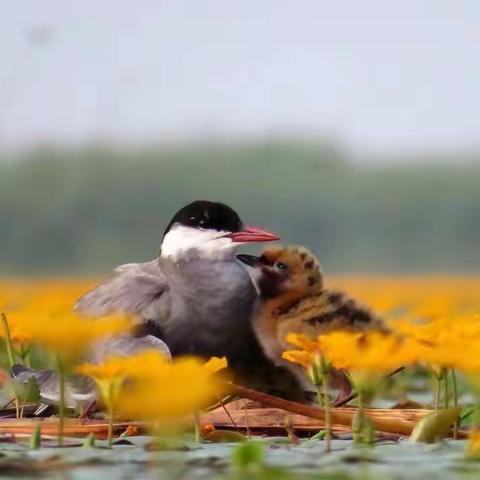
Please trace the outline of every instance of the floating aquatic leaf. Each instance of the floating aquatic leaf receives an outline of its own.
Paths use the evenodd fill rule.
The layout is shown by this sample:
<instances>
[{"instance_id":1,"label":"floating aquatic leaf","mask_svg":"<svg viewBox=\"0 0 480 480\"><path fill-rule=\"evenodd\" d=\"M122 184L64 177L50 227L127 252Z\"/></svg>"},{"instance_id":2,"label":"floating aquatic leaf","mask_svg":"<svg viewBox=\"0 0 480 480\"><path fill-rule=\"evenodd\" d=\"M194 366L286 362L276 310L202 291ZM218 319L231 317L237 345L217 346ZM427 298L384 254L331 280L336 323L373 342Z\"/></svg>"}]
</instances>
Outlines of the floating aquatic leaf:
<instances>
[{"instance_id":1,"label":"floating aquatic leaf","mask_svg":"<svg viewBox=\"0 0 480 480\"><path fill-rule=\"evenodd\" d=\"M233 453L233 462L234 466L240 470L262 467L265 454L265 447L263 443L256 441L250 441L238 446Z\"/></svg>"},{"instance_id":2,"label":"floating aquatic leaf","mask_svg":"<svg viewBox=\"0 0 480 480\"><path fill-rule=\"evenodd\" d=\"M30 438L30 448L33 449L39 449L41 446L41 423L37 422L35 426L35 428Z\"/></svg>"},{"instance_id":3,"label":"floating aquatic leaf","mask_svg":"<svg viewBox=\"0 0 480 480\"><path fill-rule=\"evenodd\" d=\"M412 432L409 439L411 442L430 443L434 443L446 437L450 431L452 426L458 418L458 417L462 408L454 407L433 412L422 418L417 424Z\"/></svg>"},{"instance_id":4,"label":"floating aquatic leaf","mask_svg":"<svg viewBox=\"0 0 480 480\"><path fill-rule=\"evenodd\" d=\"M95 445L95 437L93 433L90 433L85 439L83 443L83 447L88 448L93 448Z\"/></svg>"}]
</instances>

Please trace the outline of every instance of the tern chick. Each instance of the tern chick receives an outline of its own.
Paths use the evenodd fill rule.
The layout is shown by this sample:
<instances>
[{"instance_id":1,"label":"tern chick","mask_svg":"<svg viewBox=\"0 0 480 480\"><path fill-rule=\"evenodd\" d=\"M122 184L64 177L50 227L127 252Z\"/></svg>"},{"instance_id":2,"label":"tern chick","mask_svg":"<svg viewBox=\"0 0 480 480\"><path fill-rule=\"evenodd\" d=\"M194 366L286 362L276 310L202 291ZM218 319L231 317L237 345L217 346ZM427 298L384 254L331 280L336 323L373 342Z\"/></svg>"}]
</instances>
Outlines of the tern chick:
<instances>
[{"instance_id":1,"label":"tern chick","mask_svg":"<svg viewBox=\"0 0 480 480\"><path fill-rule=\"evenodd\" d=\"M259 293L256 310L253 319L253 328L266 355L276 365L286 367L296 375L305 387L309 384L304 371L295 365L282 359L282 353L292 348L284 339L288 333L302 333L314 339L321 334L336 330L364 331L372 329L383 331L388 331L383 321L372 312L345 293L324 288L323 278L318 261L310 251L303 247L290 246L267 248L260 257L248 255L238 255L237 258L246 265L250 275ZM337 386L342 390L341 397L348 395L351 386L345 384L346 376L336 373Z\"/></svg>"}]
</instances>

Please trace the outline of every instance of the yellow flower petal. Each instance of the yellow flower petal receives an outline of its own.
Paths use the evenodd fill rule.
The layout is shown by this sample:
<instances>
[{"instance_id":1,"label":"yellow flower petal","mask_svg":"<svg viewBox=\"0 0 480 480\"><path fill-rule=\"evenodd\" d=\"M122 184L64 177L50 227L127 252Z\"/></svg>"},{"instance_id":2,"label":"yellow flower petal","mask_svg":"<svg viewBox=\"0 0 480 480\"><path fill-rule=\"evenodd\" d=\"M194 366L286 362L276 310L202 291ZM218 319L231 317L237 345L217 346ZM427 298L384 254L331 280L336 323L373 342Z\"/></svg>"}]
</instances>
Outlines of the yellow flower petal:
<instances>
[{"instance_id":1,"label":"yellow flower petal","mask_svg":"<svg viewBox=\"0 0 480 480\"><path fill-rule=\"evenodd\" d=\"M307 370L310 370L313 366L315 361L315 357L311 353L307 351L295 350L290 350L282 353L282 358L292 363L299 364Z\"/></svg>"},{"instance_id":2,"label":"yellow flower petal","mask_svg":"<svg viewBox=\"0 0 480 480\"><path fill-rule=\"evenodd\" d=\"M126 418L141 419L169 424L181 422L185 416L197 411L211 403L215 402L225 389L225 383L212 374L199 360L192 358L176 359L171 363L161 362L156 364L153 369L149 368L145 375L139 374L134 381L127 384L121 393L118 401L120 414Z\"/></svg>"},{"instance_id":3,"label":"yellow flower petal","mask_svg":"<svg viewBox=\"0 0 480 480\"><path fill-rule=\"evenodd\" d=\"M319 353L319 347L317 342L309 337L303 334L293 333L289 333L285 338L286 341L293 346L306 351L313 353Z\"/></svg>"},{"instance_id":4,"label":"yellow flower petal","mask_svg":"<svg viewBox=\"0 0 480 480\"><path fill-rule=\"evenodd\" d=\"M213 374L219 371L228 367L228 363L226 357L212 357L204 364L204 368L205 368L212 374Z\"/></svg>"}]
</instances>

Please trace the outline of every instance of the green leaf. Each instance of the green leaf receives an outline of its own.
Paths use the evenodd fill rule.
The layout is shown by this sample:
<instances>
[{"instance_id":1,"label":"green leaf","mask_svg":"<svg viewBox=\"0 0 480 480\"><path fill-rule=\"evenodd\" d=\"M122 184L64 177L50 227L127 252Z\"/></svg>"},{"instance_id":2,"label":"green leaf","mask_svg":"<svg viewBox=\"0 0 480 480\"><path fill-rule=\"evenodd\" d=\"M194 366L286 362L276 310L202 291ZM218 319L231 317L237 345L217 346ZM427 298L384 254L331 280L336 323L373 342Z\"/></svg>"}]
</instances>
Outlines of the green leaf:
<instances>
[{"instance_id":1,"label":"green leaf","mask_svg":"<svg viewBox=\"0 0 480 480\"><path fill-rule=\"evenodd\" d=\"M82 446L85 448L93 448L95 445L95 439L96 441L94 434L91 432L85 439Z\"/></svg>"},{"instance_id":2,"label":"green leaf","mask_svg":"<svg viewBox=\"0 0 480 480\"><path fill-rule=\"evenodd\" d=\"M31 449L39 449L41 446L41 423L37 422L35 426L35 428L31 435L29 445Z\"/></svg>"},{"instance_id":3,"label":"green leaf","mask_svg":"<svg viewBox=\"0 0 480 480\"><path fill-rule=\"evenodd\" d=\"M262 466L265 454L265 448L263 443L256 441L250 441L240 445L234 450L233 455L233 463L237 469L243 470Z\"/></svg>"},{"instance_id":4,"label":"green leaf","mask_svg":"<svg viewBox=\"0 0 480 480\"><path fill-rule=\"evenodd\" d=\"M13 390L18 399L26 403L31 403L38 402L40 398L39 392L39 388L35 379L30 378L27 383L23 384L14 381L12 382Z\"/></svg>"},{"instance_id":5,"label":"green leaf","mask_svg":"<svg viewBox=\"0 0 480 480\"><path fill-rule=\"evenodd\" d=\"M434 443L446 437L449 433L452 426L458 418L462 408L456 407L452 408L444 409L433 412L419 420L414 429L409 439L411 442Z\"/></svg>"},{"instance_id":6,"label":"green leaf","mask_svg":"<svg viewBox=\"0 0 480 480\"><path fill-rule=\"evenodd\" d=\"M475 425L475 408L470 406L471 407L465 407L462 411L460 415L459 422L459 424L463 426L468 425Z\"/></svg>"}]
</instances>

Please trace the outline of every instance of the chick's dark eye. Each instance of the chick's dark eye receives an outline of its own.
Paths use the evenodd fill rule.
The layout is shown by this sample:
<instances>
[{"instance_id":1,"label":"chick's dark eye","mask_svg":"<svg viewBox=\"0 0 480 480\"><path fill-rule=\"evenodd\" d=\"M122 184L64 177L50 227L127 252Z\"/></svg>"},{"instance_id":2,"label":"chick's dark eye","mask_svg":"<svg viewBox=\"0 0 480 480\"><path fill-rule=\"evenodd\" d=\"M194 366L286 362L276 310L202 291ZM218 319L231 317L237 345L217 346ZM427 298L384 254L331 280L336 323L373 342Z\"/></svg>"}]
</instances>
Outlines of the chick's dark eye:
<instances>
[{"instance_id":1,"label":"chick's dark eye","mask_svg":"<svg viewBox=\"0 0 480 480\"><path fill-rule=\"evenodd\" d=\"M281 262L276 262L275 267L281 270L285 270L288 269L288 266L285 264Z\"/></svg>"}]
</instances>

